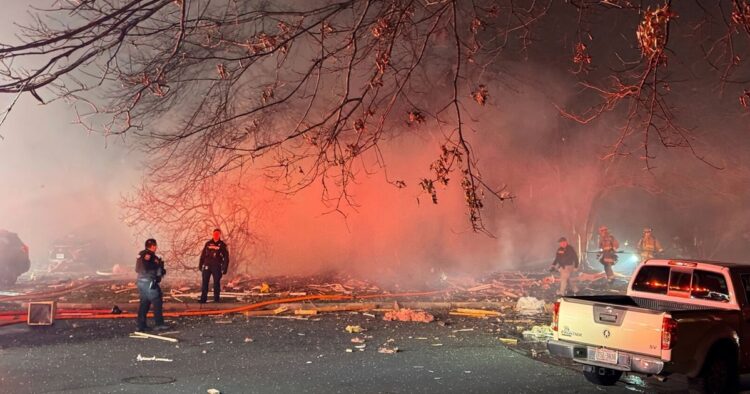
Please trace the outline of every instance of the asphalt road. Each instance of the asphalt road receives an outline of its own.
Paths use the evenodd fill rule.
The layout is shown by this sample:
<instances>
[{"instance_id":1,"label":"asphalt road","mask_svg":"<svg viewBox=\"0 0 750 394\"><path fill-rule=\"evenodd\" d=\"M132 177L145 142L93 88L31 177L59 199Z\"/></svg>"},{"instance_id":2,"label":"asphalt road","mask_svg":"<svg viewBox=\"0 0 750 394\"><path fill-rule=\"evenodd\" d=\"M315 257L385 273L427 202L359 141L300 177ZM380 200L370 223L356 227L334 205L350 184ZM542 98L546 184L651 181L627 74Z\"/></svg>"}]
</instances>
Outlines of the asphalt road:
<instances>
[{"instance_id":1,"label":"asphalt road","mask_svg":"<svg viewBox=\"0 0 750 394\"><path fill-rule=\"evenodd\" d=\"M323 315L308 321L267 318L182 318L172 322L175 333L168 334L180 340L177 344L151 339L136 339L127 337L133 328L133 321L60 321L51 327L30 328L22 325L0 328L0 386L5 393L206 393L211 387L225 393L589 393L606 391L587 383L579 372L529 358L500 344L495 331L473 320L454 320L451 324L386 322L358 314ZM628 385L621 382L605 392L649 392L654 390L642 384ZM379 353L378 348L388 341L400 351L393 355ZM345 333L346 325L359 325L368 330L360 335ZM169 358L172 362L136 361L139 356ZM365 338L365 351L354 348L352 337Z\"/></svg>"}]
</instances>

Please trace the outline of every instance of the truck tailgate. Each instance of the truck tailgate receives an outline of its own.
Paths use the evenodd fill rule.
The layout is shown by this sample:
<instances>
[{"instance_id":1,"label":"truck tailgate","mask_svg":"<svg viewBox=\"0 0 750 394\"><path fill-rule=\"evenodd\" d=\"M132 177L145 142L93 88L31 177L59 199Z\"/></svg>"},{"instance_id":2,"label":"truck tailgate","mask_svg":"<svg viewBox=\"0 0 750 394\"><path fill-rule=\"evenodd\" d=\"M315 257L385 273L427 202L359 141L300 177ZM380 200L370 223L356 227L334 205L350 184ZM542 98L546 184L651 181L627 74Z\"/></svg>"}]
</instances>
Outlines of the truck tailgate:
<instances>
[{"instance_id":1,"label":"truck tailgate","mask_svg":"<svg viewBox=\"0 0 750 394\"><path fill-rule=\"evenodd\" d=\"M564 340L657 357L661 358L661 334L664 313L633 307L563 298L560 305L558 327L558 336L560 340Z\"/></svg>"}]
</instances>

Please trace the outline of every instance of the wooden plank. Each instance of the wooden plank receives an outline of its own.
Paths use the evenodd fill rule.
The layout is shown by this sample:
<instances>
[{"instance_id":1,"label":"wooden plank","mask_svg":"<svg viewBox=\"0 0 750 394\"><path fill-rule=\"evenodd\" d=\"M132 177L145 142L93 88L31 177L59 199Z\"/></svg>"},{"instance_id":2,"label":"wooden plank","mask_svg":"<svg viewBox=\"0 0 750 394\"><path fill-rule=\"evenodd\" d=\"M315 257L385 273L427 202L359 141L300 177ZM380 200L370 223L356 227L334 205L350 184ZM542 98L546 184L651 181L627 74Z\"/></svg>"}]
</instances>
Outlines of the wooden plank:
<instances>
[{"instance_id":1,"label":"wooden plank","mask_svg":"<svg viewBox=\"0 0 750 394\"><path fill-rule=\"evenodd\" d=\"M136 331L129 336L136 338L146 338L157 339L174 343L179 342L178 339L169 337L151 334Z\"/></svg>"},{"instance_id":2,"label":"wooden plank","mask_svg":"<svg viewBox=\"0 0 750 394\"><path fill-rule=\"evenodd\" d=\"M491 316L499 316L503 315L500 312L478 309L456 308L455 312L470 314L477 314Z\"/></svg>"}]
</instances>

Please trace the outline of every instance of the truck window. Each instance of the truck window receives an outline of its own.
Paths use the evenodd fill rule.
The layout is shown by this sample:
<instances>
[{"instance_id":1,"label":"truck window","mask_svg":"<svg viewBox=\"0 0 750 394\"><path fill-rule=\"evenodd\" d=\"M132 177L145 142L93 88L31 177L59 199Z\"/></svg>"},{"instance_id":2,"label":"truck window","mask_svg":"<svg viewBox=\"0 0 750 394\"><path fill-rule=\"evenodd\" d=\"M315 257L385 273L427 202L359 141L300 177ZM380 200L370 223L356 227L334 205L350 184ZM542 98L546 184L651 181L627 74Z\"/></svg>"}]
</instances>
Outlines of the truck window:
<instances>
[{"instance_id":1,"label":"truck window","mask_svg":"<svg viewBox=\"0 0 750 394\"><path fill-rule=\"evenodd\" d=\"M665 266L646 266L641 267L634 281L632 289L638 291L662 294L667 294L667 285L669 281L670 268Z\"/></svg>"},{"instance_id":2,"label":"truck window","mask_svg":"<svg viewBox=\"0 0 750 394\"><path fill-rule=\"evenodd\" d=\"M692 298L728 302L730 297L728 287L724 275L718 273L700 270L694 270L693 275L693 282L691 296Z\"/></svg>"},{"instance_id":3,"label":"truck window","mask_svg":"<svg viewBox=\"0 0 750 394\"><path fill-rule=\"evenodd\" d=\"M743 274L741 277L743 286L746 294L746 299L750 304L750 274Z\"/></svg>"},{"instance_id":4,"label":"truck window","mask_svg":"<svg viewBox=\"0 0 750 394\"><path fill-rule=\"evenodd\" d=\"M669 283L669 292L684 293L683 296L687 297L691 290L692 271L681 271L673 269L672 268Z\"/></svg>"}]
</instances>

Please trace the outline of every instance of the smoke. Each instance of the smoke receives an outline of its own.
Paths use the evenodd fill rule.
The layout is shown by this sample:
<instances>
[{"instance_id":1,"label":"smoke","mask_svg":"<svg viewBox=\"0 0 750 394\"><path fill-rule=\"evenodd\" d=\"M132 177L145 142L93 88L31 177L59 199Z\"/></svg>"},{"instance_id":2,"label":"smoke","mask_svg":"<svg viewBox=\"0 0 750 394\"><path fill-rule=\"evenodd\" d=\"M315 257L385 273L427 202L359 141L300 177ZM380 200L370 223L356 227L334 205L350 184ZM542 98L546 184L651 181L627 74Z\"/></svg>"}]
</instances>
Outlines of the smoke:
<instances>
[{"instance_id":1,"label":"smoke","mask_svg":"<svg viewBox=\"0 0 750 394\"><path fill-rule=\"evenodd\" d=\"M255 193L266 207L259 230L267 249L264 259L255 266L264 272L303 273L329 269L336 269L398 283L428 283L442 276L478 275L504 269L535 269L548 264L555 249L558 236L571 234L570 213L584 210L575 198L598 180L588 176L596 170L579 164L574 172L566 173L571 162L558 156L568 154L576 157L590 147L575 136L565 136L571 128L561 120L549 96L566 97L561 79L541 74L527 65L526 71L516 70L525 77L534 75L547 89L542 91L529 87L512 95L505 95L499 86L492 86L493 102L487 108L472 108L473 120L467 127L484 179L497 190L506 190L517 196L513 201L503 203L486 192L484 218L489 234L472 233L460 184L460 173L453 173L448 187L438 190L438 204L433 204L430 196L418 187L419 179L430 176L430 164L439 157L443 134L431 123L414 128L384 143L382 150L386 167L379 168L373 156L366 156L355 181L347 191L351 194L352 204L343 203L340 213L322 203L323 188L318 183L294 195L280 200L268 191ZM587 166L592 167L601 164L592 150ZM405 181L407 188L397 188L385 180Z\"/></svg>"},{"instance_id":2,"label":"smoke","mask_svg":"<svg viewBox=\"0 0 750 394\"><path fill-rule=\"evenodd\" d=\"M617 238L635 243L643 227L652 226L664 245L677 236L691 247L690 256L738 260L747 255L750 214L745 207L749 162L746 123L726 121L727 108L736 104L736 99L704 100L713 87L701 83L686 91L675 83L675 106L696 108L694 112L679 114L686 125L698 128L705 143L698 152L718 161L724 170L714 170L685 151L677 153L656 149L656 169L644 172L642 160L634 156L613 162L600 160L619 132L623 114L616 112L584 127L561 118L555 105L581 104L578 85L562 64L568 64L570 53L552 53L549 46L532 46L531 57L540 63L509 58L491 67L497 75L483 78L491 96L485 108L467 99L463 104L469 114L465 128L487 185L514 193L516 199L501 203L485 192L484 221L490 235L471 232L457 173L448 187L438 191L438 205L418 187L419 179L430 176L430 165L439 155L444 131L434 122L407 129L381 144L386 167L382 169L373 155L365 155L350 190L352 202L342 204L340 213L321 201L323 187L319 182L292 196L280 194L254 176L249 186L259 212L253 232L261 238L249 266L258 274L304 274L328 270L340 270L402 284L429 283L443 276L476 275L502 269L539 269L550 262L560 235L576 240L577 235L585 236L586 226L608 225ZM0 178L6 191L0 199L0 226L18 233L31 248L32 262L39 267L47 260L47 248L56 239L74 231L107 246L106 265L130 260L142 241L133 239L119 219L118 201L138 183L140 157L118 142L87 135L71 122L69 107L53 104L44 108L43 117L36 103L23 97L2 130ZM24 10L26 3L7 7L9 20ZM385 181L403 180L408 187L398 189ZM11 23L0 30L5 37L13 33ZM608 40L597 40L594 45L612 45ZM616 42L621 46L631 45L630 39ZM589 246L583 238L582 249Z\"/></svg>"},{"instance_id":3,"label":"smoke","mask_svg":"<svg viewBox=\"0 0 750 394\"><path fill-rule=\"evenodd\" d=\"M22 99L2 129L4 140L0 141L0 176L4 191L0 201L0 227L17 233L29 247L33 268L47 268L49 250L55 241L69 234L75 234L79 239L93 242L98 253L94 266L103 267L122 262L132 249L133 241L126 227L120 223L117 204L120 194L127 190L137 177L137 158L113 140L107 147L102 137L84 135L77 126L70 124L70 114L67 107L54 105L44 108L43 116L38 116L40 109L32 102Z\"/></svg>"},{"instance_id":4,"label":"smoke","mask_svg":"<svg viewBox=\"0 0 750 394\"><path fill-rule=\"evenodd\" d=\"M383 147L387 167L367 176L363 168L355 184L349 189L355 205L342 207L343 213L331 212L321 203L322 188L316 185L293 196L270 203L260 231L267 252L263 261L254 264L260 272L303 273L337 269L400 284L426 284L442 276L475 276L498 270L517 269L541 269L551 262L558 237L567 236L582 254L597 247L589 232L604 224L633 252L644 227L653 227L668 256L741 260L747 253L748 213L739 206L742 193L737 186L748 176L746 143L726 143L727 136L737 134L726 121L719 122L723 102L706 106L706 113L717 115L697 119L687 114L684 121L702 129L703 140L696 141L698 155L726 167L722 170L714 169L686 150L665 150L655 141L653 169L647 170L637 157L608 160L602 159L618 136L621 114L615 113L585 128L561 117L555 105L564 106L577 97L574 83L568 75L548 71L541 64L506 65L520 83L510 92L505 85L490 85L491 103L486 108L471 107L470 139L487 184L505 188L517 197L503 204L486 193L484 219L491 236L471 232L460 186L460 174L453 174L452 183L438 194L439 204L433 205L428 194L419 194L418 180L429 175L429 164L438 157L442 135L427 124L387 142ZM389 180L404 180L409 187L400 190L383 181L386 173ZM698 90L675 102L677 107L707 92ZM374 159L366 167L375 170ZM719 152L734 159L726 161ZM723 209L730 200L735 205ZM264 192L269 201L276 198ZM713 244L709 255L706 244Z\"/></svg>"}]
</instances>

